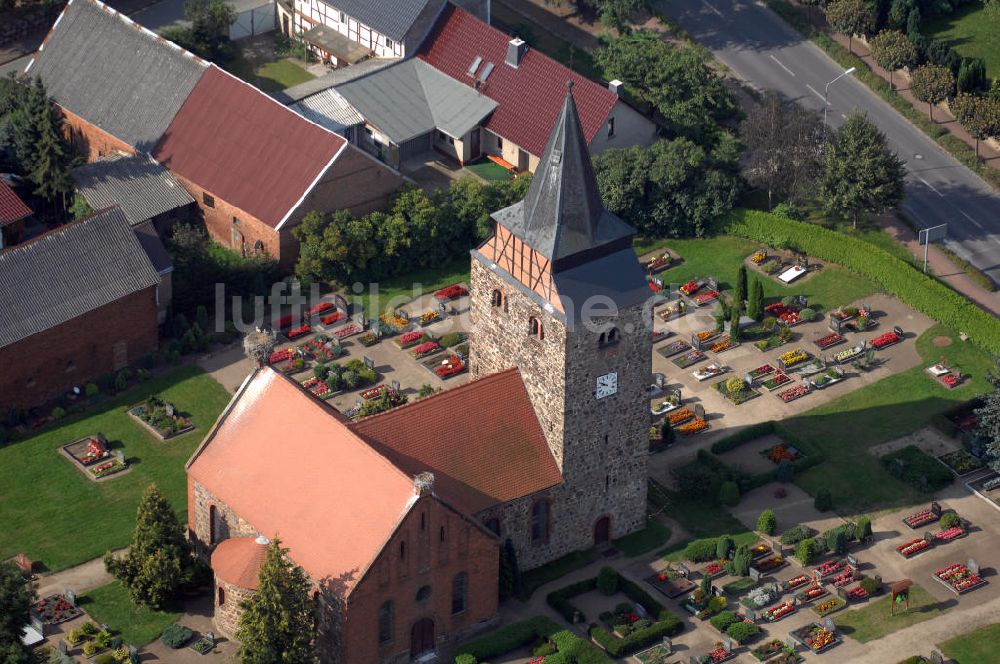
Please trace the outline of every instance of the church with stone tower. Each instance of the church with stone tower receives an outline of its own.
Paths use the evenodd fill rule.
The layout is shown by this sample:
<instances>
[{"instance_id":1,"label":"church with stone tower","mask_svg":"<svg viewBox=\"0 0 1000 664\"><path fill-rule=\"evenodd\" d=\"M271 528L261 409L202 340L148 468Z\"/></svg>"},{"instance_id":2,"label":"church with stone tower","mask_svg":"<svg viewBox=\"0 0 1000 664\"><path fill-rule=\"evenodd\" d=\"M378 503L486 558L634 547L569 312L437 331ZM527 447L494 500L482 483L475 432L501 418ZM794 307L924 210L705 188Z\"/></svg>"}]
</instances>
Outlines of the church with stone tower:
<instances>
[{"instance_id":1,"label":"church with stone tower","mask_svg":"<svg viewBox=\"0 0 1000 664\"><path fill-rule=\"evenodd\" d=\"M368 418L351 421L287 377L267 367L256 369L245 381L187 465L190 538L216 574L215 621L219 630L233 636L239 616L239 600L253 595L265 543L277 537L312 580L321 662L356 664L411 661L496 624L499 547L509 539L524 570L643 528L646 516L647 390L651 373L651 326L646 279L632 247L633 229L603 207L571 87L524 201L494 213L495 233L471 255L469 383Z\"/></svg>"}]
</instances>

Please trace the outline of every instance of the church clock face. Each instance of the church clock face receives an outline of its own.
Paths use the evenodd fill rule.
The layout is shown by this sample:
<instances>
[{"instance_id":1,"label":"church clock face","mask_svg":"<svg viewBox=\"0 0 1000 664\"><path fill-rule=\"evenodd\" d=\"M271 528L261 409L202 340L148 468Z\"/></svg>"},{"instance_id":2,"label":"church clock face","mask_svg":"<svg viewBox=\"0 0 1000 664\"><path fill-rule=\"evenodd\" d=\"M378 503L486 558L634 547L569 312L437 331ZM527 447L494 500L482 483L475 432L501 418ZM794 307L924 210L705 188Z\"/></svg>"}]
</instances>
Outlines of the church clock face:
<instances>
[{"instance_id":1,"label":"church clock face","mask_svg":"<svg viewBox=\"0 0 1000 664\"><path fill-rule=\"evenodd\" d=\"M618 379L617 372L611 372L597 377L596 388L596 398L601 399L616 394L618 387Z\"/></svg>"}]
</instances>

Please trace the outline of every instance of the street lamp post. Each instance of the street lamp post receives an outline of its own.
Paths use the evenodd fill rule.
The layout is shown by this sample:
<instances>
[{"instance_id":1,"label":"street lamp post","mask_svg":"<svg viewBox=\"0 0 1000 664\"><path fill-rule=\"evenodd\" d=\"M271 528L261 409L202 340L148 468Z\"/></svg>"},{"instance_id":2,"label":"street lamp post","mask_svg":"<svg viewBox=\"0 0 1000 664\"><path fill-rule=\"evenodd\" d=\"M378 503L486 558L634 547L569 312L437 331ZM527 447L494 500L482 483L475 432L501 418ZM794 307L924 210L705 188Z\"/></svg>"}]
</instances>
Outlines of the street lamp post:
<instances>
[{"instance_id":1,"label":"street lamp post","mask_svg":"<svg viewBox=\"0 0 1000 664\"><path fill-rule=\"evenodd\" d=\"M850 75L856 71L856 67L853 66L848 69L826 84L824 94L824 114L823 119L824 125L826 127L829 102L828 101L828 95L830 86L837 81L846 76Z\"/></svg>"}]
</instances>

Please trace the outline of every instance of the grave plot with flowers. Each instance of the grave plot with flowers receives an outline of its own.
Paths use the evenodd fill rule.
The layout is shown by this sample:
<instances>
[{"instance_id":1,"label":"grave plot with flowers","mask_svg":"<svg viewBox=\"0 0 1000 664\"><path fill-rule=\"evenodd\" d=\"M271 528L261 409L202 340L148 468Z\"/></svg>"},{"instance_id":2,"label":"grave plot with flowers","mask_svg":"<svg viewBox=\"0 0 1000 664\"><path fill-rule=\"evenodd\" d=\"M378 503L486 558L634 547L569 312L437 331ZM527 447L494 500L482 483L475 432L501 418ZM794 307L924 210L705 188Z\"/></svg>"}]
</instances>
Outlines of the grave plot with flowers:
<instances>
[{"instance_id":1,"label":"grave plot with flowers","mask_svg":"<svg viewBox=\"0 0 1000 664\"><path fill-rule=\"evenodd\" d=\"M941 507L936 503L932 503L929 508L920 510L904 518L903 522L912 529L918 529L939 520L941 516Z\"/></svg>"},{"instance_id":2,"label":"grave plot with flowers","mask_svg":"<svg viewBox=\"0 0 1000 664\"><path fill-rule=\"evenodd\" d=\"M192 421L186 416L179 413L174 405L152 394L144 402L129 409L128 414L145 428L162 440L166 440L193 431L195 427Z\"/></svg>"},{"instance_id":3,"label":"grave plot with flowers","mask_svg":"<svg viewBox=\"0 0 1000 664\"><path fill-rule=\"evenodd\" d=\"M54 625L71 620L82 615L82 611L73 604L69 602L63 594L54 594L38 600L31 605L30 610L31 616L38 619L45 625Z\"/></svg>"},{"instance_id":4,"label":"grave plot with flowers","mask_svg":"<svg viewBox=\"0 0 1000 664\"><path fill-rule=\"evenodd\" d=\"M743 380L737 377L733 377L713 384L713 388L721 394L734 405L740 405L760 395L760 393L755 390Z\"/></svg>"},{"instance_id":5,"label":"grave plot with flowers","mask_svg":"<svg viewBox=\"0 0 1000 664\"><path fill-rule=\"evenodd\" d=\"M776 605L765 609L763 613L763 618L768 622L777 622L790 615L796 612L796 608L793 602L789 601L784 601Z\"/></svg>"},{"instance_id":6,"label":"grave plot with flowers","mask_svg":"<svg viewBox=\"0 0 1000 664\"><path fill-rule=\"evenodd\" d=\"M696 657L692 657L692 661L698 664L718 664L735 658L738 654L733 650L727 650L724 646L722 642L718 642L711 650Z\"/></svg>"},{"instance_id":7,"label":"grave plot with flowers","mask_svg":"<svg viewBox=\"0 0 1000 664\"><path fill-rule=\"evenodd\" d=\"M72 461L74 465L90 479L99 480L124 471L129 468L120 449L113 454L109 447L108 443L102 434L80 439L61 448L62 453Z\"/></svg>"},{"instance_id":8,"label":"grave plot with flowers","mask_svg":"<svg viewBox=\"0 0 1000 664\"><path fill-rule=\"evenodd\" d=\"M380 322L385 325L391 334L400 334L410 328L411 324L410 319L397 312L385 312L379 316Z\"/></svg>"},{"instance_id":9,"label":"grave plot with flowers","mask_svg":"<svg viewBox=\"0 0 1000 664\"><path fill-rule=\"evenodd\" d=\"M870 345L879 350L884 349L901 342L903 339L903 331L898 327L896 327L892 330L882 334L870 340Z\"/></svg>"},{"instance_id":10,"label":"grave plot with flowers","mask_svg":"<svg viewBox=\"0 0 1000 664\"><path fill-rule=\"evenodd\" d=\"M346 348L340 344L333 342L329 336L325 334L319 334L297 347L302 355L316 362L324 363L332 361L347 354Z\"/></svg>"},{"instance_id":11,"label":"grave plot with flowers","mask_svg":"<svg viewBox=\"0 0 1000 664\"><path fill-rule=\"evenodd\" d=\"M930 548L932 544L930 541L922 537L902 543L894 548L896 551L905 558L911 558Z\"/></svg>"},{"instance_id":12,"label":"grave plot with flowers","mask_svg":"<svg viewBox=\"0 0 1000 664\"><path fill-rule=\"evenodd\" d=\"M800 348L796 348L782 353L778 357L779 368L785 370L798 366L812 359L811 355Z\"/></svg>"},{"instance_id":13,"label":"grave plot with flowers","mask_svg":"<svg viewBox=\"0 0 1000 664\"><path fill-rule=\"evenodd\" d=\"M671 362L681 369L685 369L705 360L707 357L703 352L693 349L673 359Z\"/></svg>"},{"instance_id":14,"label":"grave plot with flowers","mask_svg":"<svg viewBox=\"0 0 1000 664\"><path fill-rule=\"evenodd\" d=\"M299 326L290 328L284 335L290 340L294 340L312 333L312 327L308 324L304 324Z\"/></svg>"},{"instance_id":15,"label":"grave plot with flowers","mask_svg":"<svg viewBox=\"0 0 1000 664\"><path fill-rule=\"evenodd\" d=\"M646 579L646 581L659 591L672 600L694 590L698 586L681 572L668 568Z\"/></svg>"},{"instance_id":16,"label":"grave plot with flowers","mask_svg":"<svg viewBox=\"0 0 1000 664\"><path fill-rule=\"evenodd\" d=\"M751 655L759 661L767 661L773 664L795 664L803 659L793 648L789 648L781 639L772 638L757 646L751 650Z\"/></svg>"},{"instance_id":17,"label":"grave plot with flowers","mask_svg":"<svg viewBox=\"0 0 1000 664\"><path fill-rule=\"evenodd\" d=\"M466 363L458 356L453 354L443 358L439 357L427 360L421 364L441 379L447 379L465 372L467 368Z\"/></svg>"},{"instance_id":18,"label":"grave plot with flowers","mask_svg":"<svg viewBox=\"0 0 1000 664\"><path fill-rule=\"evenodd\" d=\"M753 383L760 380L775 373L776 369L770 364L764 364L755 368L747 373L747 376Z\"/></svg>"},{"instance_id":19,"label":"grave plot with flowers","mask_svg":"<svg viewBox=\"0 0 1000 664\"><path fill-rule=\"evenodd\" d=\"M396 337L395 342L398 347L402 349L408 349L419 344L432 340L430 336L422 330L413 330L415 331L406 332Z\"/></svg>"},{"instance_id":20,"label":"grave plot with flowers","mask_svg":"<svg viewBox=\"0 0 1000 664\"><path fill-rule=\"evenodd\" d=\"M845 338L839 334L835 333L829 333L812 342L821 350L825 350L839 344L844 342Z\"/></svg>"},{"instance_id":21,"label":"grave plot with flowers","mask_svg":"<svg viewBox=\"0 0 1000 664\"><path fill-rule=\"evenodd\" d=\"M959 563L954 563L939 569L934 572L934 578L944 585L957 595L965 593L981 587L987 583L980 575L977 569L969 569L966 565Z\"/></svg>"},{"instance_id":22,"label":"grave plot with flowers","mask_svg":"<svg viewBox=\"0 0 1000 664\"><path fill-rule=\"evenodd\" d=\"M834 632L817 623L811 623L789 633L791 637L803 645L811 651L817 653L823 652L839 643L840 639Z\"/></svg>"},{"instance_id":23,"label":"grave plot with flowers","mask_svg":"<svg viewBox=\"0 0 1000 664\"><path fill-rule=\"evenodd\" d=\"M435 310L428 310L421 314L418 319L418 323L422 328L441 320L441 316L439 312Z\"/></svg>"},{"instance_id":24,"label":"grave plot with flowers","mask_svg":"<svg viewBox=\"0 0 1000 664\"><path fill-rule=\"evenodd\" d=\"M777 392L776 396L786 403L794 401L811 393L811 386L800 384L784 390Z\"/></svg>"},{"instance_id":25,"label":"grave plot with flowers","mask_svg":"<svg viewBox=\"0 0 1000 664\"><path fill-rule=\"evenodd\" d=\"M960 477L978 471L984 467L983 461L965 450L957 450L945 454L938 457L938 460L949 468Z\"/></svg>"},{"instance_id":26,"label":"grave plot with flowers","mask_svg":"<svg viewBox=\"0 0 1000 664\"><path fill-rule=\"evenodd\" d=\"M421 359L437 353L441 350L440 344L436 341L431 340L429 341L425 341L413 347L409 350L409 354L415 359Z\"/></svg>"},{"instance_id":27,"label":"grave plot with flowers","mask_svg":"<svg viewBox=\"0 0 1000 664\"><path fill-rule=\"evenodd\" d=\"M835 596L817 603L810 608L817 616L824 617L842 609L847 605L847 601L839 596Z\"/></svg>"},{"instance_id":28,"label":"grave plot with flowers","mask_svg":"<svg viewBox=\"0 0 1000 664\"><path fill-rule=\"evenodd\" d=\"M468 295L468 291L462 284L453 284L436 291L433 293L434 298L440 301L449 301Z\"/></svg>"},{"instance_id":29,"label":"grave plot with flowers","mask_svg":"<svg viewBox=\"0 0 1000 664\"><path fill-rule=\"evenodd\" d=\"M681 353L684 353L691 350L691 345L684 341L679 339L658 348L657 352L665 358L670 358Z\"/></svg>"},{"instance_id":30,"label":"grave plot with flowers","mask_svg":"<svg viewBox=\"0 0 1000 664\"><path fill-rule=\"evenodd\" d=\"M760 383L761 387L762 387L770 392L772 392L792 382L792 379L782 371L777 371Z\"/></svg>"}]
</instances>

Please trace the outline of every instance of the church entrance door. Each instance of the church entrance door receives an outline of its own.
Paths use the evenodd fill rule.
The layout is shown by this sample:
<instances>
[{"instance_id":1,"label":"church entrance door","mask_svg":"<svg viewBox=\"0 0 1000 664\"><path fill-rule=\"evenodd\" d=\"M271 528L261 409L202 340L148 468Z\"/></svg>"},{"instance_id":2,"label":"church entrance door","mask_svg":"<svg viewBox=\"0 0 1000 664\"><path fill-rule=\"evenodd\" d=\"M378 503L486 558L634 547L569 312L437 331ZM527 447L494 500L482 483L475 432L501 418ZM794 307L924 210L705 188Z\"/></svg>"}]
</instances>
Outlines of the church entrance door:
<instances>
[{"instance_id":1,"label":"church entrance door","mask_svg":"<svg viewBox=\"0 0 1000 664\"><path fill-rule=\"evenodd\" d=\"M610 539L610 518L607 516L602 516L596 523L594 529L594 544L599 545L607 543Z\"/></svg>"},{"instance_id":2,"label":"church entrance door","mask_svg":"<svg viewBox=\"0 0 1000 664\"><path fill-rule=\"evenodd\" d=\"M410 654L411 658L415 659L435 649L434 624L432 619L428 618L422 618L413 624L411 631L411 639Z\"/></svg>"}]
</instances>

